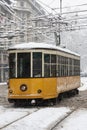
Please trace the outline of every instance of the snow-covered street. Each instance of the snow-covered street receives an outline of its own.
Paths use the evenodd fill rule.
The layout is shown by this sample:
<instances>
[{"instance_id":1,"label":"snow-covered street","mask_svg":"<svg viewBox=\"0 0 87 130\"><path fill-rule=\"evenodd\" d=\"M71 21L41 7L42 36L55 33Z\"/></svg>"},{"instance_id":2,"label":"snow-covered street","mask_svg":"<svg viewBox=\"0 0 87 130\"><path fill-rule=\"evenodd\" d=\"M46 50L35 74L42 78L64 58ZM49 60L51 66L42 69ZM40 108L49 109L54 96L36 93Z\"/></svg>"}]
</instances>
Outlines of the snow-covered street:
<instances>
[{"instance_id":1,"label":"snow-covered street","mask_svg":"<svg viewBox=\"0 0 87 130\"><path fill-rule=\"evenodd\" d=\"M43 108L37 111L37 109L6 109L2 107L0 107L0 129L7 130L20 130L18 129L25 130L50 130L52 128L63 119L65 119L65 121L63 121L53 129L56 130L71 130L71 127L74 130L83 130L81 129L87 130L87 122L86 124L87 116L87 110L85 109L79 109L72 114L68 117L66 116L72 111L68 108L63 107L55 108Z\"/></svg>"},{"instance_id":2,"label":"snow-covered street","mask_svg":"<svg viewBox=\"0 0 87 130\"><path fill-rule=\"evenodd\" d=\"M6 130L15 130L13 129L20 130L18 129L25 130L23 129L28 130L43 130L52 128L57 121L59 121L67 115L70 110L69 108L43 108L39 110L35 112L34 111L31 115L28 111L28 114L24 111L22 113L21 110L19 112L15 110L15 112L14 110L12 114L12 112L7 112L1 115L1 119L0 120L1 122L0 127L1 125L4 126L4 124L8 123L9 124L10 122L10 125L3 129ZM9 119L5 119L6 116ZM17 120L18 117L18 119L21 118L20 120ZM28 115L26 116L25 116L26 114ZM14 123L11 122L15 121L14 122ZM31 110L27 110L29 111Z\"/></svg>"},{"instance_id":3,"label":"snow-covered street","mask_svg":"<svg viewBox=\"0 0 87 130\"><path fill-rule=\"evenodd\" d=\"M37 107L19 108L12 106L13 107L9 106L9 108L6 104L6 106L2 105L4 104L0 105L0 129L5 130L40 130L72 130L70 129L77 130L87 130L87 122L86 124L87 118L87 106L85 107L84 108L84 103L87 101L87 99L85 95L85 100L82 100L82 98L83 97L77 96L76 98L76 96L69 99L65 99L62 102L62 103L55 105L57 106L49 107ZM82 93L87 90L87 78L81 78L81 87L79 88L80 92L80 93L84 94ZM69 107L67 104L65 107L64 103L69 101L70 100L71 104L73 104L73 101L77 98L78 105L79 106L75 108L75 105ZM83 104L79 103L79 99L80 101L81 99Z\"/></svg>"},{"instance_id":4,"label":"snow-covered street","mask_svg":"<svg viewBox=\"0 0 87 130\"><path fill-rule=\"evenodd\" d=\"M0 107L0 129L1 129L8 125L9 124L10 124L20 119L25 117L25 116L30 114L35 111L36 111L38 110L33 108L31 109L21 109L17 108L19 109L14 108L10 108L9 110L9 108L7 109L1 106Z\"/></svg>"},{"instance_id":5,"label":"snow-covered street","mask_svg":"<svg viewBox=\"0 0 87 130\"><path fill-rule=\"evenodd\" d=\"M76 111L67 118L66 118L64 122L60 123L54 130L87 130L87 121L86 123L87 119L87 109L79 109Z\"/></svg>"}]
</instances>

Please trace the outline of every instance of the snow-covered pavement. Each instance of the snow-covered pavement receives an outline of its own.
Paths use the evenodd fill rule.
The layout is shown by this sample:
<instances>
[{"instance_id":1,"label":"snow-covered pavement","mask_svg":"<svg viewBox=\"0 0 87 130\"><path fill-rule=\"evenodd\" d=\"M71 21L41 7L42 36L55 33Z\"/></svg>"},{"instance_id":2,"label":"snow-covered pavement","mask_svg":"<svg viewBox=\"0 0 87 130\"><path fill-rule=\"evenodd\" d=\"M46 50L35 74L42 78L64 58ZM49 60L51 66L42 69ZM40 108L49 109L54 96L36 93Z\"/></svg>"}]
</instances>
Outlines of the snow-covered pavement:
<instances>
[{"instance_id":1,"label":"snow-covered pavement","mask_svg":"<svg viewBox=\"0 0 87 130\"><path fill-rule=\"evenodd\" d=\"M1 106L0 107L0 129L1 129L8 125L9 124L13 123L13 122L25 117L27 115L29 115L34 112L37 111L37 108L25 109L26 108L20 109L22 108L18 109L20 108L16 109L18 108L5 108Z\"/></svg>"},{"instance_id":2,"label":"snow-covered pavement","mask_svg":"<svg viewBox=\"0 0 87 130\"><path fill-rule=\"evenodd\" d=\"M87 90L87 77L82 77L81 80L81 87L78 89L81 91L83 91Z\"/></svg>"},{"instance_id":3,"label":"snow-covered pavement","mask_svg":"<svg viewBox=\"0 0 87 130\"><path fill-rule=\"evenodd\" d=\"M59 120L59 121L67 115L70 110L69 108L43 108L41 109L36 112L33 112L35 113L29 115L22 119L16 122L15 122L9 126L3 129L6 130L20 130L18 129L23 130L45 130L49 129L48 130L52 127L53 127L55 123ZM13 114L14 118L15 118L15 117Z\"/></svg>"},{"instance_id":4,"label":"snow-covered pavement","mask_svg":"<svg viewBox=\"0 0 87 130\"><path fill-rule=\"evenodd\" d=\"M81 109L76 111L67 118L65 119L63 123L59 124L54 130L87 130L87 109Z\"/></svg>"},{"instance_id":5,"label":"snow-covered pavement","mask_svg":"<svg viewBox=\"0 0 87 130\"><path fill-rule=\"evenodd\" d=\"M68 108L63 107L57 108L49 107L51 108L43 108L37 111L37 109L31 109L33 108L26 109L22 108L24 109L6 109L2 107L0 107L0 129L5 130L50 130L55 124L59 122L71 112L72 111ZM53 130L82 130L87 130L87 122L86 124L87 118L87 110L85 109L79 109L73 113L68 117Z\"/></svg>"}]
</instances>

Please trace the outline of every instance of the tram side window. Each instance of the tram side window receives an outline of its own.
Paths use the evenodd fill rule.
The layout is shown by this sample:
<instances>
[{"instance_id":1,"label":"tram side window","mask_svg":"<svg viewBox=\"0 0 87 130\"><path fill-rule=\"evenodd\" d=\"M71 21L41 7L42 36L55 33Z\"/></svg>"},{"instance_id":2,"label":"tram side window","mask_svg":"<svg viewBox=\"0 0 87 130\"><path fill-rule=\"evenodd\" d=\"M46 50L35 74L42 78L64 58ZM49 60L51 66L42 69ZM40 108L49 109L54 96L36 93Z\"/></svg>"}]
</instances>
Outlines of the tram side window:
<instances>
[{"instance_id":1,"label":"tram side window","mask_svg":"<svg viewBox=\"0 0 87 130\"><path fill-rule=\"evenodd\" d=\"M78 60L74 60L74 75L78 76L79 74L80 76L80 61Z\"/></svg>"},{"instance_id":2,"label":"tram side window","mask_svg":"<svg viewBox=\"0 0 87 130\"><path fill-rule=\"evenodd\" d=\"M31 67L29 66L31 66L30 57L30 53L18 53L17 58L17 77L22 78L26 78L30 77L30 71Z\"/></svg>"},{"instance_id":3,"label":"tram side window","mask_svg":"<svg viewBox=\"0 0 87 130\"><path fill-rule=\"evenodd\" d=\"M56 66L57 64L56 69L56 75L57 77L60 76L60 69L59 60L59 56L57 55L56 59L57 57L57 62Z\"/></svg>"},{"instance_id":4,"label":"tram side window","mask_svg":"<svg viewBox=\"0 0 87 130\"><path fill-rule=\"evenodd\" d=\"M33 55L33 77L42 77L42 53L38 52L34 52Z\"/></svg>"},{"instance_id":5,"label":"tram side window","mask_svg":"<svg viewBox=\"0 0 87 130\"><path fill-rule=\"evenodd\" d=\"M65 70L65 75L68 76L68 58L66 56L65 61L65 67L66 65Z\"/></svg>"},{"instance_id":6,"label":"tram side window","mask_svg":"<svg viewBox=\"0 0 87 130\"><path fill-rule=\"evenodd\" d=\"M44 54L44 77L55 77L56 75L56 55L50 54L52 55L48 54Z\"/></svg>"},{"instance_id":7,"label":"tram side window","mask_svg":"<svg viewBox=\"0 0 87 130\"><path fill-rule=\"evenodd\" d=\"M77 70L77 75L80 75L80 62L81 61L77 60L77 67L78 65Z\"/></svg>"},{"instance_id":8,"label":"tram side window","mask_svg":"<svg viewBox=\"0 0 87 130\"><path fill-rule=\"evenodd\" d=\"M60 64L61 68L60 66L60 73L61 71L60 76L65 76L65 59L62 55L60 58Z\"/></svg>"},{"instance_id":9,"label":"tram side window","mask_svg":"<svg viewBox=\"0 0 87 130\"><path fill-rule=\"evenodd\" d=\"M78 60L78 75L80 75L80 60Z\"/></svg>"},{"instance_id":10,"label":"tram side window","mask_svg":"<svg viewBox=\"0 0 87 130\"><path fill-rule=\"evenodd\" d=\"M50 62L50 54L44 54L44 77L50 77L50 69L51 71Z\"/></svg>"},{"instance_id":11,"label":"tram side window","mask_svg":"<svg viewBox=\"0 0 87 130\"><path fill-rule=\"evenodd\" d=\"M54 77L56 76L56 55L51 55L51 76Z\"/></svg>"},{"instance_id":12,"label":"tram side window","mask_svg":"<svg viewBox=\"0 0 87 130\"><path fill-rule=\"evenodd\" d=\"M15 53L11 53L9 56L9 77L11 78L15 78L16 76L16 62L15 57L16 59Z\"/></svg>"},{"instance_id":13,"label":"tram side window","mask_svg":"<svg viewBox=\"0 0 87 130\"><path fill-rule=\"evenodd\" d=\"M69 64L68 68L69 66L68 72L68 76L72 76L73 74L73 63L72 65L73 61L72 63L73 59L69 58L68 61L68 66Z\"/></svg>"},{"instance_id":14,"label":"tram side window","mask_svg":"<svg viewBox=\"0 0 87 130\"><path fill-rule=\"evenodd\" d=\"M61 74L61 56L58 56L58 61L57 59L58 63L57 62L58 65L58 75L60 78Z\"/></svg>"}]
</instances>

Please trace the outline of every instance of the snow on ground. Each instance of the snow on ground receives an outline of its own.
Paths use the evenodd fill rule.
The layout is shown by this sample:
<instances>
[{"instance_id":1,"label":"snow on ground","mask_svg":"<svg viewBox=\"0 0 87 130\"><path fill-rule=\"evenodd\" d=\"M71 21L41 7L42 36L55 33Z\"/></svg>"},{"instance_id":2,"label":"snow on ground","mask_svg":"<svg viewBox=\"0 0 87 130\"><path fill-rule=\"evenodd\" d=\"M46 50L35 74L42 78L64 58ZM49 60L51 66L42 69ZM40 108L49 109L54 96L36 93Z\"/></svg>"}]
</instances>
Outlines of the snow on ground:
<instances>
[{"instance_id":1,"label":"snow on ground","mask_svg":"<svg viewBox=\"0 0 87 130\"><path fill-rule=\"evenodd\" d=\"M87 90L87 77L81 77L81 87L79 89L80 91L84 91Z\"/></svg>"},{"instance_id":2,"label":"snow on ground","mask_svg":"<svg viewBox=\"0 0 87 130\"><path fill-rule=\"evenodd\" d=\"M59 121L64 118L70 111L70 109L69 108L61 107L59 108L45 108L41 109L37 112L35 112L20 120L13 123L5 128L2 129L4 130L50 130L57 122L61 122ZM55 130L80 130L84 129L82 130L87 130L87 110L85 109L80 109L79 111L79 109L76 111L67 118L65 119L63 123L62 123L55 128ZM18 113L15 112L11 113L10 114L13 114L11 115L10 116L8 112L7 114L7 119L11 118L14 119L15 119L15 117L20 115L20 112ZM1 116L3 122L4 116L3 117ZM6 119L5 121L8 123ZM23 113L25 112L21 113L22 114L25 114ZM16 114L18 115L13 115L15 114ZM19 116L21 117L23 115ZM0 125L1 127L1 123Z\"/></svg>"},{"instance_id":3,"label":"snow on ground","mask_svg":"<svg viewBox=\"0 0 87 130\"><path fill-rule=\"evenodd\" d=\"M87 109L81 109L76 111L67 118L66 118L64 122L59 125L59 126L54 129L57 130L87 130Z\"/></svg>"},{"instance_id":4,"label":"snow on ground","mask_svg":"<svg viewBox=\"0 0 87 130\"><path fill-rule=\"evenodd\" d=\"M45 108L41 109L37 112L35 112L32 114L12 124L4 129L5 130L20 130L18 129L25 130L23 129L28 130L45 130L49 129L48 130L53 126L54 126L55 123L59 120L59 121L67 115L70 110L69 108L61 107L59 108Z\"/></svg>"},{"instance_id":5,"label":"snow on ground","mask_svg":"<svg viewBox=\"0 0 87 130\"><path fill-rule=\"evenodd\" d=\"M31 113L37 110L36 108L26 109L27 108L20 109L22 108L15 109L17 108L5 108L1 106L0 107L0 130L2 128L10 123L11 123L21 118L26 116L26 115Z\"/></svg>"},{"instance_id":6,"label":"snow on ground","mask_svg":"<svg viewBox=\"0 0 87 130\"><path fill-rule=\"evenodd\" d=\"M7 85L7 83L6 82L2 82L1 84L0 82L0 86L3 85Z\"/></svg>"}]
</instances>

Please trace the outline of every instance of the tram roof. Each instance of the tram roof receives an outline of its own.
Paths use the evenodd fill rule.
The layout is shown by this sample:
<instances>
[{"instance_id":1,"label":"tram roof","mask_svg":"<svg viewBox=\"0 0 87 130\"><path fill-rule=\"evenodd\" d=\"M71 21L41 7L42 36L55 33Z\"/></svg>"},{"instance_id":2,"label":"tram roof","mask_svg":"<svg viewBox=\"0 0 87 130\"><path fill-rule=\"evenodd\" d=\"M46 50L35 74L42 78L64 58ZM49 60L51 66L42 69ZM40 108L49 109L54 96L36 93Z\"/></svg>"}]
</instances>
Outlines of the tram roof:
<instances>
[{"instance_id":1,"label":"tram roof","mask_svg":"<svg viewBox=\"0 0 87 130\"><path fill-rule=\"evenodd\" d=\"M43 49L56 50L60 51L71 54L78 56L80 56L80 55L74 52L69 50L69 49L59 47L55 45L44 43L28 42L30 43L15 44L17 45L11 46L10 46L8 50L25 50L29 49L27 50L32 49Z\"/></svg>"}]
</instances>

